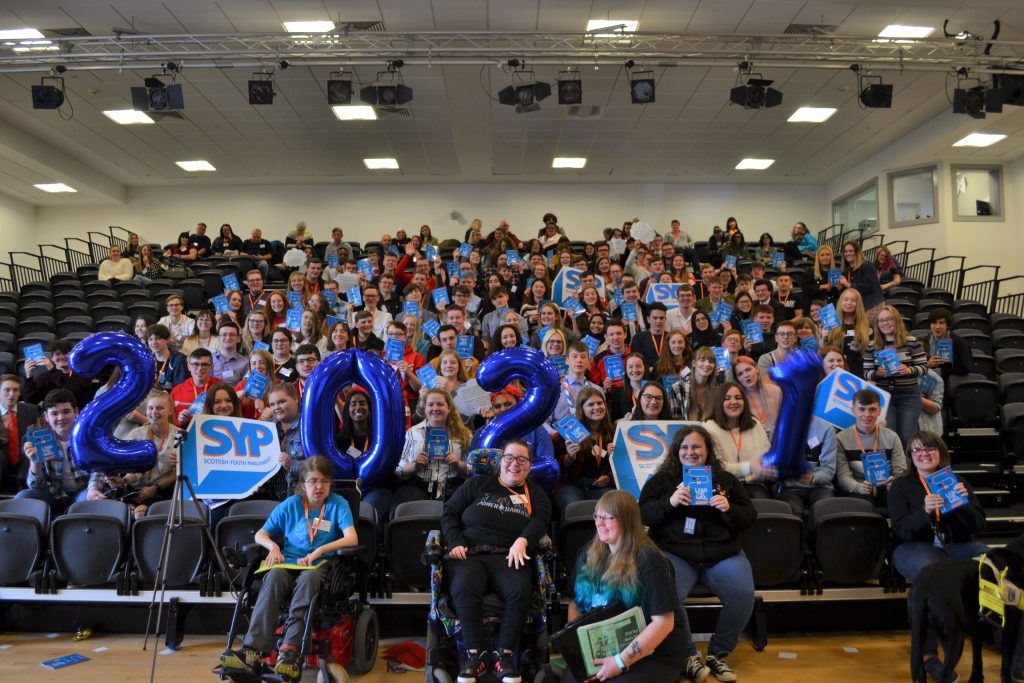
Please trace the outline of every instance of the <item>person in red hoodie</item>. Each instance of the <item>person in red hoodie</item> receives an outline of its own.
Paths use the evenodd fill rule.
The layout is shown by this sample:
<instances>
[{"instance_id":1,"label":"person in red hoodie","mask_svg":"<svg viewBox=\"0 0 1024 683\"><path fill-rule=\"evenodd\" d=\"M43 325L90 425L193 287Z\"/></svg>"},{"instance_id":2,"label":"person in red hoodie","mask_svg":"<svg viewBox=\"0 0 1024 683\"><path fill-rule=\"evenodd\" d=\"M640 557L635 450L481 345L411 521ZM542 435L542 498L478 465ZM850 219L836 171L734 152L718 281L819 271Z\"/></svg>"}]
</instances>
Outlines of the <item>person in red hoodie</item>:
<instances>
[{"instance_id":1,"label":"person in red hoodie","mask_svg":"<svg viewBox=\"0 0 1024 683\"><path fill-rule=\"evenodd\" d=\"M400 381L405 402L406 428L411 427L411 416L408 408L410 404L414 405L418 401L421 382L416 372L426 365L426 360L407 343L408 329L404 323L397 321L393 321L388 324L386 333L388 339L398 340L405 344L402 359L395 367Z\"/></svg>"},{"instance_id":2,"label":"person in red hoodie","mask_svg":"<svg viewBox=\"0 0 1024 683\"><path fill-rule=\"evenodd\" d=\"M220 378L211 376L213 365L211 352L207 349L201 347L194 350L189 356L188 367L191 377L183 382L175 386L171 391L171 397L174 403L175 418L179 426L184 427L190 422L192 415L187 409L203 396L212 385L221 382Z\"/></svg>"},{"instance_id":3,"label":"person in red hoodie","mask_svg":"<svg viewBox=\"0 0 1024 683\"><path fill-rule=\"evenodd\" d=\"M413 274L416 273L421 273L427 278L427 282L425 286L429 291L435 289L437 286L435 277L431 274L431 264L417 249L412 242L406 246L406 253L399 262L396 268L395 275L397 280L403 287L412 282ZM408 267L410 263L414 263L414 273L408 273Z\"/></svg>"},{"instance_id":4,"label":"person in red hoodie","mask_svg":"<svg viewBox=\"0 0 1024 683\"><path fill-rule=\"evenodd\" d=\"M595 357L590 370L590 378L593 383L603 388L606 395L614 388L622 387L623 382L622 378L613 380L607 377L605 366L605 359L609 356L618 356L622 359L631 353L630 348L626 341L626 330L625 325L620 319L612 319L607 324L605 332L606 345Z\"/></svg>"}]
</instances>

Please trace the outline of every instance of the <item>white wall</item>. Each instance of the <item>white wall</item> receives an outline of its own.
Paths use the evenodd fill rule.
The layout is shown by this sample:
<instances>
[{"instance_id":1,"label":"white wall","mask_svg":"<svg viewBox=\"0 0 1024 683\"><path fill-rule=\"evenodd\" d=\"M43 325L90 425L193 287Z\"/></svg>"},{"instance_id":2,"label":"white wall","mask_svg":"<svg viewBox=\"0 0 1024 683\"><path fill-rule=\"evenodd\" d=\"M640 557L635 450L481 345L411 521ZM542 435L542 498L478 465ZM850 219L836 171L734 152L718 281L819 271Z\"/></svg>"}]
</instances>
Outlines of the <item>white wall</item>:
<instances>
[{"instance_id":1,"label":"white wall","mask_svg":"<svg viewBox=\"0 0 1024 683\"><path fill-rule=\"evenodd\" d=\"M363 242L378 238L382 232L404 228L410 233L426 222L439 238L464 237L465 225L450 218L452 211L459 211L467 222L479 216L488 228L507 218L520 238L537 235L543 213L554 211L572 239L598 239L603 228L639 216L661 231L676 217L695 239L707 239L713 225L724 225L727 217L735 216L750 241L766 230L778 238L787 236L794 222L801 219L815 230L828 218L822 185L791 185L574 183L522 184L433 184L317 185L131 189L125 205L39 208L36 236L40 244L116 225L136 230L145 238L164 243L173 242L179 231L193 228L198 220L206 222L213 237L222 222L231 223L237 233L247 237L253 227L260 226L268 239L280 238L300 220L305 220L317 240L328 240L331 227L343 226L347 238Z\"/></svg>"},{"instance_id":2,"label":"white wall","mask_svg":"<svg viewBox=\"0 0 1024 683\"><path fill-rule=\"evenodd\" d=\"M37 208L33 205L0 193L0 248L2 248L2 260L7 261L7 252L16 251L29 251L37 254L37 243L34 239L36 223Z\"/></svg>"}]
</instances>

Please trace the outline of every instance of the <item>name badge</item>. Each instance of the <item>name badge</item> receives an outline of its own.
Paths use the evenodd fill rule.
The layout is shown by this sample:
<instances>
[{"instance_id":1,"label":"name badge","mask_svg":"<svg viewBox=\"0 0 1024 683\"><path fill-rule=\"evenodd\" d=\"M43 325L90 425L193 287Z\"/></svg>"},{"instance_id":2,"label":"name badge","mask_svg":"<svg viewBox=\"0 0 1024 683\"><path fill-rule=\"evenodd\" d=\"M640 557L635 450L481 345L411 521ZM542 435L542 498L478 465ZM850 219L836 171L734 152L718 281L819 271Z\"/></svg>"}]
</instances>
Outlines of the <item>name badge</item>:
<instances>
[{"instance_id":1,"label":"name badge","mask_svg":"<svg viewBox=\"0 0 1024 683\"><path fill-rule=\"evenodd\" d=\"M318 530L325 532L330 532L332 525L331 521L327 519L321 519L318 525Z\"/></svg>"},{"instance_id":2,"label":"name badge","mask_svg":"<svg viewBox=\"0 0 1024 683\"><path fill-rule=\"evenodd\" d=\"M690 517L686 517L684 525L684 533L692 536L695 532L696 524L696 518Z\"/></svg>"},{"instance_id":3,"label":"name badge","mask_svg":"<svg viewBox=\"0 0 1024 683\"><path fill-rule=\"evenodd\" d=\"M359 459L363 457L364 454L358 449L354 446L350 446L346 451L349 456L355 459Z\"/></svg>"},{"instance_id":4,"label":"name badge","mask_svg":"<svg viewBox=\"0 0 1024 683\"><path fill-rule=\"evenodd\" d=\"M293 373L292 369L288 368L280 368L279 372L284 376L286 377L290 377Z\"/></svg>"},{"instance_id":5,"label":"name badge","mask_svg":"<svg viewBox=\"0 0 1024 683\"><path fill-rule=\"evenodd\" d=\"M821 444L820 439L816 436L811 436L807 442L808 447L813 449L814 448Z\"/></svg>"}]
</instances>

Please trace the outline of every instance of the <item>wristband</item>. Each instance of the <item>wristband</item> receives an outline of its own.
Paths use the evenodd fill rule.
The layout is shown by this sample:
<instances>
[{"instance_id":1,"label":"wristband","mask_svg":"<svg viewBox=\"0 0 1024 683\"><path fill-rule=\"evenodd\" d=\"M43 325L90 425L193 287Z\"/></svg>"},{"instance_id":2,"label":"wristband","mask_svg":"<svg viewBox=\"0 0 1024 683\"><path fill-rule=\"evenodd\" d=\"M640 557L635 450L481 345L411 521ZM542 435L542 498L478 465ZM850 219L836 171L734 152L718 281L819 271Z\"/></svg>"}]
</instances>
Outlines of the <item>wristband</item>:
<instances>
[{"instance_id":1,"label":"wristband","mask_svg":"<svg viewBox=\"0 0 1024 683\"><path fill-rule=\"evenodd\" d=\"M614 660L617 665L621 669L619 670L625 671L627 668L622 659L620 653L616 653L614 656Z\"/></svg>"}]
</instances>

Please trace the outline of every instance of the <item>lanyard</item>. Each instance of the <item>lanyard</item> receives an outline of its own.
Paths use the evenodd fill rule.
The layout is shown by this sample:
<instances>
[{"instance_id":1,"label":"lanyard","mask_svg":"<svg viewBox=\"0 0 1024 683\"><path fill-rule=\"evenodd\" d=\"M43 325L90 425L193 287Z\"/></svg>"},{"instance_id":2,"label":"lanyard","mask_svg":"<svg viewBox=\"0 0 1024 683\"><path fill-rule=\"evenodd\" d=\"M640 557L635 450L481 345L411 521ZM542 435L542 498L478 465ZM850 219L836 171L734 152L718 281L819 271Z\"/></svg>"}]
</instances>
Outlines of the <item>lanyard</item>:
<instances>
[{"instance_id":1,"label":"lanyard","mask_svg":"<svg viewBox=\"0 0 1024 683\"><path fill-rule=\"evenodd\" d=\"M597 440L598 444L598 453L595 454L595 458L599 466L602 460L603 446L603 436L598 436Z\"/></svg>"},{"instance_id":2,"label":"lanyard","mask_svg":"<svg viewBox=\"0 0 1024 683\"><path fill-rule=\"evenodd\" d=\"M256 301L254 303L251 293L247 295L250 305L251 310L256 308L256 304L260 301L262 297L262 292L261 295L257 297Z\"/></svg>"},{"instance_id":3,"label":"lanyard","mask_svg":"<svg viewBox=\"0 0 1024 683\"><path fill-rule=\"evenodd\" d=\"M304 518L307 525L310 542L312 543L316 535L320 528L326 509L326 501L321 509L319 518L317 520L315 526L310 524L309 519L309 510L308 503L304 498L303 502L305 514Z\"/></svg>"},{"instance_id":4,"label":"lanyard","mask_svg":"<svg viewBox=\"0 0 1024 683\"><path fill-rule=\"evenodd\" d=\"M194 401L197 400L200 394L205 393L211 382L209 379L208 379L205 385L203 385L201 393L197 386L193 380L191 387L192 386L194 394Z\"/></svg>"},{"instance_id":5,"label":"lanyard","mask_svg":"<svg viewBox=\"0 0 1024 683\"><path fill-rule=\"evenodd\" d=\"M743 432L736 428L739 432L739 436L738 440L733 434L733 430L731 428L728 433L730 437L733 442L736 449L737 458L739 458L743 440Z\"/></svg>"},{"instance_id":6,"label":"lanyard","mask_svg":"<svg viewBox=\"0 0 1024 683\"><path fill-rule=\"evenodd\" d=\"M507 486L499 477L499 483L512 495L510 496L514 502L525 506L527 511L527 516L532 516L532 507L530 494L525 481L523 485L524 492L521 494L515 492L511 487Z\"/></svg>"},{"instance_id":7,"label":"lanyard","mask_svg":"<svg viewBox=\"0 0 1024 683\"><path fill-rule=\"evenodd\" d=\"M862 454L869 452L877 452L878 448L879 429L876 424L874 435L873 447L871 451L866 450L857 430L855 426L854 430L854 434L857 441L860 447Z\"/></svg>"},{"instance_id":8,"label":"lanyard","mask_svg":"<svg viewBox=\"0 0 1024 683\"><path fill-rule=\"evenodd\" d=\"M767 423L767 405L763 390L759 390L760 396L760 400L750 400L751 407L756 414L759 421L764 425ZM762 402L764 409L757 404ZM749 397L751 392L748 392Z\"/></svg>"},{"instance_id":9,"label":"lanyard","mask_svg":"<svg viewBox=\"0 0 1024 683\"><path fill-rule=\"evenodd\" d=\"M170 434L170 429L168 428L165 434L159 444L157 448L157 455L159 455L163 450ZM149 436L150 440L155 442L155 435L151 426L149 429Z\"/></svg>"},{"instance_id":10,"label":"lanyard","mask_svg":"<svg viewBox=\"0 0 1024 683\"><path fill-rule=\"evenodd\" d=\"M927 495L931 495L932 493L929 488L927 483L923 476L918 471L918 476L921 483ZM940 511L938 507L933 511L936 521L939 521L940 517Z\"/></svg>"},{"instance_id":11,"label":"lanyard","mask_svg":"<svg viewBox=\"0 0 1024 683\"><path fill-rule=\"evenodd\" d=\"M164 360L162 365L161 366L159 374L159 378L162 380L164 376L164 373L167 365L169 361L170 355L168 355L168 357Z\"/></svg>"},{"instance_id":12,"label":"lanyard","mask_svg":"<svg viewBox=\"0 0 1024 683\"><path fill-rule=\"evenodd\" d=\"M304 385L304 381L300 379L293 384L295 384L299 399L301 399L303 391Z\"/></svg>"},{"instance_id":13,"label":"lanyard","mask_svg":"<svg viewBox=\"0 0 1024 683\"><path fill-rule=\"evenodd\" d=\"M652 341L657 355L660 359L662 346L663 346L666 333L662 332L660 336L660 340L655 340L653 332L651 335Z\"/></svg>"}]
</instances>

